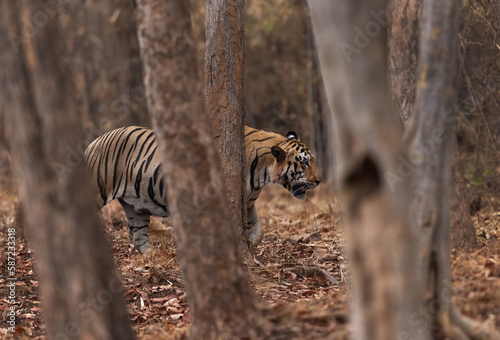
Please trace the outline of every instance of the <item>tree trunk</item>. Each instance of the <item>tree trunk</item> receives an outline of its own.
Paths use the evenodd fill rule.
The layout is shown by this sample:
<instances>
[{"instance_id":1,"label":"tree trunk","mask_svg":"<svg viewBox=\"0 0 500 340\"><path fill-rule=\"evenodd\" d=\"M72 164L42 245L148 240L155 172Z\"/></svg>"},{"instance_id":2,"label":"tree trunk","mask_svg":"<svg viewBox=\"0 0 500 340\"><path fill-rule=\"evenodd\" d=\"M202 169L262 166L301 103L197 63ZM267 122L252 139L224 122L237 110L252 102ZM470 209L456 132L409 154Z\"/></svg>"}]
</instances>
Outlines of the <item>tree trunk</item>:
<instances>
[{"instance_id":1,"label":"tree trunk","mask_svg":"<svg viewBox=\"0 0 500 340\"><path fill-rule=\"evenodd\" d=\"M6 139L5 134L5 119L3 111L6 110L2 108L2 103L0 103L0 176L9 175L10 175L10 162L8 158L8 152Z\"/></svg>"},{"instance_id":2,"label":"tree trunk","mask_svg":"<svg viewBox=\"0 0 500 340\"><path fill-rule=\"evenodd\" d=\"M206 26L205 75L206 109L211 119L212 127L212 132L222 165L234 229L235 228L240 250L245 257L249 254L248 251L246 197L245 149L244 124L245 113L244 98L244 0L209 0L206 4Z\"/></svg>"},{"instance_id":3,"label":"tree trunk","mask_svg":"<svg viewBox=\"0 0 500 340\"><path fill-rule=\"evenodd\" d=\"M232 226L221 169L210 130L210 123L205 109L201 78L198 71L189 10L189 3L183 0L170 1L152 0L139 0L138 5L140 13L139 32L147 93L148 107L152 115L165 170L169 206L172 216L178 260L182 270L192 317L190 339L210 339L248 337L255 334L259 321L251 287L246 276L237 247L235 230Z\"/></svg>"},{"instance_id":4,"label":"tree trunk","mask_svg":"<svg viewBox=\"0 0 500 340\"><path fill-rule=\"evenodd\" d=\"M458 9L453 0L430 0L423 5L418 73L415 108L405 135L410 145L410 159L415 167L413 188L412 219L412 227L419 236L419 249L421 260L418 286L429 288L432 298L443 299L438 292L450 288L445 285L451 282L449 255L450 247L449 194L452 147L451 138L455 130L455 112L454 107L456 96L456 45L458 37ZM449 317L450 300L443 302L438 313ZM437 314L433 314L433 322L437 322Z\"/></svg>"},{"instance_id":5,"label":"tree trunk","mask_svg":"<svg viewBox=\"0 0 500 340\"><path fill-rule=\"evenodd\" d=\"M411 339L425 339L407 317L417 307L419 292L414 288L416 257L414 233L407 227L409 223L407 212L409 202L407 190L410 181L395 186L389 175L397 171L397 159L405 155L399 149L401 134L395 115L391 112L386 83L385 27L388 23L385 14L386 2L369 0L363 1L331 1L309 0L322 73L336 131L337 178L340 196L346 211L345 219L353 277L353 294L352 321L355 339L398 339L403 332L408 332Z\"/></svg>"},{"instance_id":6,"label":"tree trunk","mask_svg":"<svg viewBox=\"0 0 500 340\"><path fill-rule=\"evenodd\" d=\"M410 158L414 166L413 200L411 208L412 216L412 228L419 236L418 251L421 255L417 281L418 286L427 287L427 299L420 308L419 312L423 310L430 314L432 323L439 325L442 331L451 339L468 339L473 338L493 339L500 338L500 334L494 330L488 330L475 322L459 314L451 302L451 277L449 253L450 249L450 206L449 206L453 142L456 126L458 29L461 3L454 0L427 0L423 5L417 87L414 115L410 120L406 135L410 148Z\"/></svg>"},{"instance_id":7,"label":"tree trunk","mask_svg":"<svg viewBox=\"0 0 500 340\"><path fill-rule=\"evenodd\" d=\"M388 10L390 14L391 21L388 27L388 72L389 86L391 98L396 107L399 111L399 117L405 127L411 115L415 100L415 87L416 81L419 50L418 45L420 29L420 22L421 0L410 0L406 1L390 0Z\"/></svg>"},{"instance_id":8,"label":"tree trunk","mask_svg":"<svg viewBox=\"0 0 500 340\"><path fill-rule=\"evenodd\" d=\"M99 131L94 137L117 127L132 125L150 126L149 118L147 114L145 91L143 83L142 71L137 34L137 25L134 1L128 0L112 0L108 1L89 0L85 1L65 1L65 4L60 6L60 21L65 34L71 38L67 40L68 59L71 66L72 79L75 89L77 103L81 114L93 123L93 127Z\"/></svg>"},{"instance_id":9,"label":"tree trunk","mask_svg":"<svg viewBox=\"0 0 500 340\"><path fill-rule=\"evenodd\" d=\"M415 114L411 117L406 140L410 142L408 154L397 149L401 141L397 126L387 101L385 68L386 60L383 20L385 1L357 0L352 2L309 0L312 11L314 32L319 46L320 61L330 104L334 110L334 124L337 131L338 182L346 212L346 227L352 260L354 298L353 321L356 339L430 339L432 325L439 323L447 335L452 339L485 338L500 338L498 333L458 314L451 304L449 250L449 209L448 203L451 159L450 139L454 130L454 113L456 94L456 63L459 3L453 0L429 0L424 3L417 88ZM426 300L425 287L430 291L430 300ZM411 214L410 219L406 213L409 206ZM411 207L408 197L414 197ZM409 185L414 192L408 192Z\"/></svg>"},{"instance_id":10,"label":"tree trunk","mask_svg":"<svg viewBox=\"0 0 500 340\"><path fill-rule=\"evenodd\" d=\"M63 55L59 43L63 38L55 17L47 19L45 26L30 37L30 21L22 18L34 18L39 11L37 4L31 1L17 1L1 0L0 5L0 49L0 81L3 87L0 93L0 108L7 124L6 132L13 157L13 167L18 179L20 196L26 220L27 235L35 256L36 271L39 279L48 339L134 339L122 295L120 279L113 269L113 263L102 225L95 210L89 187L81 184L87 176L82 159L74 158L74 153L83 138L77 131L77 116L68 89ZM12 44L14 38L19 40L19 44Z\"/></svg>"},{"instance_id":11,"label":"tree trunk","mask_svg":"<svg viewBox=\"0 0 500 340\"><path fill-rule=\"evenodd\" d=\"M391 18L391 23L388 28L388 58L390 91L392 100L399 112L399 116L405 127L413 115L416 93L417 69L419 49L418 40L419 42L422 0L412 0L405 2L390 0L389 11ZM469 200L459 152L457 147L455 147L452 170L451 202L452 240L453 247L469 249L473 249L476 243L474 226L468 209Z\"/></svg>"},{"instance_id":12,"label":"tree trunk","mask_svg":"<svg viewBox=\"0 0 500 340\"><path fill-rule=\"evenodd\" d=\"M324 180L329 181L333 180L334 176L334 137L332 134L333 129L331 119L331 113L327 101L323 81L319 67L316 45L314 39L310 14L310 10L306 0L303 0L304 31L306 36L307 62L307 107L310 124L310 141L312 145L312 149L315 150L317 163Z\"/></svg>"}]
</instances>

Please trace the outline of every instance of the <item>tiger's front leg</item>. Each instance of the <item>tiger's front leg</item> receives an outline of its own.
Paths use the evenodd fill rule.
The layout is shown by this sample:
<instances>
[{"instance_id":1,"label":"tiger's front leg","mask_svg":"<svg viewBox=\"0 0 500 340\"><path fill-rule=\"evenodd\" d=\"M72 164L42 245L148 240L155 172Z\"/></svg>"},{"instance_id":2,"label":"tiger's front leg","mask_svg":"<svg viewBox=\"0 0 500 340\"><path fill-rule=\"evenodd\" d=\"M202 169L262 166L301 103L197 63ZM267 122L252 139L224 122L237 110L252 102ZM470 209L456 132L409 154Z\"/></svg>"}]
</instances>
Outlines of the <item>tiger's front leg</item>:
<instances>
[{"instance_id":1,"label":"tiger's front leg","mask_svg":"<svg viewBox=\"0 0 500 340\"><path fill-rule=\"evenodd\" d=\"M247 209L247 225L248 239L250 242L253 249L261 242L263 236L262 233L262 229L261 224L254 205Z\"/></svg>"},{"instance_id":2,"label":"tiger's front leg","mask_svg":"<svg viewBox=\"0 0 500 340\"><path fill-rule=\"evenodd\" d=\"M121 200L120 201L122 206L127 217L128 222L129 226L129 238L131 242L142 255L152 248L151 247L148 238L148 229L150 222L150 214L143 214L134 209L132 206Z\"/></svg>"}]
</instances>

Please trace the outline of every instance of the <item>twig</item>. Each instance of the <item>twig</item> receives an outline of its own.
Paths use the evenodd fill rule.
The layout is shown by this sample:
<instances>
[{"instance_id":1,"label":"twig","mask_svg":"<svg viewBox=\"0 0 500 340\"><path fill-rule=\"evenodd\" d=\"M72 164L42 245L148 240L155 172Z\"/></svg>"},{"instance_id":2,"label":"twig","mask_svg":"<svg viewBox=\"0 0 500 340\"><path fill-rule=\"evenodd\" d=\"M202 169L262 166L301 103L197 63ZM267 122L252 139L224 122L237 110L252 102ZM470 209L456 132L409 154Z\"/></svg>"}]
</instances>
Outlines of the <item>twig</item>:
<instances>
[{"instance_id":1,"label":"twig","mask_svg":"<svg viewBox=\"0 0 500 340\"><path fill-rule=\"evenodd\" d=\"M500 216L500 212L494 212L496 213L486 214L482 214L478 216L482 218L488 217L491 217Z\"/></svg>"},{"instance_id":2,"label":"twig","mask_svg":"<svg viewBox=\"0 0 500 340\"><path fill-rule=\"evenodd\" d=\"M257 260L255 256L252 256L254 263L263 268L266 268L266 266L264 266L261 262Z\"/></svg>"},{"instance_id":3,"label":"twig","mask_svg":"<svg viewBox=\"0 0 500 340\"><path fill-rule=\"evenodd\" d=\"M487 321L483 323L474 320L462 314L452 304L450 311L450 315L451 321L470 337L470 338L475 339L482 339L489 340L500 339L500 333L494 328L491 316Z\"/></svg>"},{"instance_id":4,"label":"twig","mask_svg":"<svg viewBox=\"0 0 500 340\"><path fill-rule=\"evenodd\" d=\"M480 254L483 250L485 250L488 252L483 256L490 256L491 254L491 252L488 246L485 246L481 248L471 254L470 255L471 258L475 257Z\"/></svg>"},{"instance_id":5,"label":"twig","mask_svg":"<svg viewBox=\"0 0 500 340\"><path fill-rule=\"evenodd\" d=\"M332 284L337 285L340 283L339 280L334 277L330 274L324 270L316 266L312 266L308 265L310 266L297 266L289 268L288 269L287 267L288 271L295 273L295 274L307 277L312 277L318 274L323 276L325 279L329 280Z\"/></svg>"},{"instance_id":6,"label":"twig","mask_svg":"<svg viewBox=\"0 0 500 340\"><path fill-rule=\"evenodd\" d=\"M333 276L329 274L329 273L322 269L319 269L322 274L323 272L324 277L330 281L333 285L338 285L340 283L338 279L337 279Z\"/></svg>"}]
</instances>

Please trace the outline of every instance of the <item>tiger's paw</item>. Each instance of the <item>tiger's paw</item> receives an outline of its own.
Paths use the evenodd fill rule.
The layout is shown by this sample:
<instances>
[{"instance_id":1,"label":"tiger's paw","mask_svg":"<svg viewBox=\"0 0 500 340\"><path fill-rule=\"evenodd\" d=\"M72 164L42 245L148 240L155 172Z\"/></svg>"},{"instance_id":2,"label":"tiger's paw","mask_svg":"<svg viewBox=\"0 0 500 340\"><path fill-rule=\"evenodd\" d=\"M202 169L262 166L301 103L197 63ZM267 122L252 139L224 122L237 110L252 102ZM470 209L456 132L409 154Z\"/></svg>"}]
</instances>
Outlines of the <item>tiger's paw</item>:
<instances>
[{"instance_id":1,"label":"tiger's paw","mask_svg":"<svg viewBox=\"0 0 500 340\"><path fill-rule=\"evenodd\" d=\"M140 245L135 245L136 248L141 254L145 256L146 256L148 253L150 257L151 251L151 246L147 240L146 242Z\"/></svg>"},{"instance_id":2,"label":"tiger's paw","mask_svg":"<svg viewBox=\"0 0 500 340\"><path fill-rule=\"evenodd\" d=\"M253 250L259 245L263 237L261 226L259 221L258 223L248 225L248 239L250 243L250 249Z\"/></svg>"}]
</instances>

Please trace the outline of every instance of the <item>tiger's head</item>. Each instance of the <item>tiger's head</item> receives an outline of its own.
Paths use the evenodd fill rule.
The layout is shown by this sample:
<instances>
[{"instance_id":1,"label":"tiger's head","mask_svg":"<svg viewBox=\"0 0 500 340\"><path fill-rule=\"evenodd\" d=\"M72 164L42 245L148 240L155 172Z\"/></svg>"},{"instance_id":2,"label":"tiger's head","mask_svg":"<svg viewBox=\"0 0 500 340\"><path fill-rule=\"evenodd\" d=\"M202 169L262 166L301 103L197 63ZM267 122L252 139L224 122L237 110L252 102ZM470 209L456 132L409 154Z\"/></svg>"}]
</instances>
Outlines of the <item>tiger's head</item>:
<instances>
[{"instance_id":1,"label":"tiger's head","mask_svg":"<svg viewBox=\"0 0 500 340\"><path fill-rule=\"evenodd\" d=\"M301 142L295 132L291 131L286 134L286 139L271 148L271 153L276 159L276 164L274 172L277 179L276 182L283 185L294 197L301 199L305 198L307 189L314 189L323 180L316 163L314 156L304 143Z\"/></svg>"}]
</instances>

